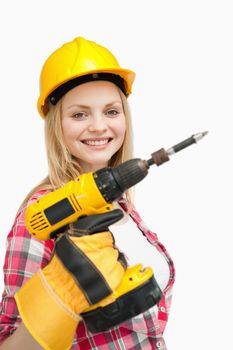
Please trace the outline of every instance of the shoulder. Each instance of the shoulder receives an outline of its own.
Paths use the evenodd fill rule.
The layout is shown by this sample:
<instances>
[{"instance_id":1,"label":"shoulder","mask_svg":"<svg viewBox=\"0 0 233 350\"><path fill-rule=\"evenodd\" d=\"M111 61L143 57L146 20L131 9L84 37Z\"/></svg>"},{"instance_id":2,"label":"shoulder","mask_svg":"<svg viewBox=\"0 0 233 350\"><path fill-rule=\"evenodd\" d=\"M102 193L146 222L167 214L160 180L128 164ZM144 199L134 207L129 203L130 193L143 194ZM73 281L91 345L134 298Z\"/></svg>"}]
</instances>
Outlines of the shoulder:
<instances>
[{"instance_id":1,"label":"shoulder","mask_svg":"<svg viewBox=\"0 0 233 350\"><path fill-rule=\"evenodd\" d=\"M26 207L34 202L39 198L50 192L51 192L51 190L45 189L40 189L33 193L26 203L26 205L24 205L24 208L26 208Z\"/></svg>"},{"instance_id":2,"label":"shoulder","mask_svg":"<svg viewBox=\"0 0 233 350\"><path fill-rule=\"evenodd\" d=\"M21 205L17 213L13 224L13 229L15 225L16 226L21 226L21 225L25 226L25 216L26 208L31 204L34 202L36 202L38 198L42 197L44 195L50 191L46 190L38 190L29 197L29 199Z\"/></svg>"},{"instance_id":3,"label":"shoulder","mask_svg":"<svg viewBox=\"0 0 233 350\"><path fill-rule=\"evenodd\" d=\"M24 205L19 209L14 222L6 240L6 248L4 264L4 280L7 292L7 295L11 297L19 287L23 284L39 269L47 265L50 260L54 246L54 240L50 239L45 241L36 239L35 237L28 232L25 221L25 211L28 205L34 202L41 196L47 192L44 191L39 191L34 193Z\"/></svg>"},{"instance_id":4,"label":"shoulder","mask_svg":"<svg viewBox=\"0 0 233 350\"><path fill-rule=\"evenodd\" d=\"M28 201L21 206L17 213L11 229L7 237L7 239L8 245L13 243L13 241L15 246L15 244L22 245L29 245L29 241L30 242L30 246L34 241L34 245L39 246L44 246L44 248L48 248L50 252L51 251L52 251L54 244L55 243L51 240L45 241L40 241L33 237L28 231L26 227L25 219L25 215L26 209L28 206L47 193L51 191L48 190L39 190L32 194L32 195L28 200Z\"/></svg>"}]
</instances>

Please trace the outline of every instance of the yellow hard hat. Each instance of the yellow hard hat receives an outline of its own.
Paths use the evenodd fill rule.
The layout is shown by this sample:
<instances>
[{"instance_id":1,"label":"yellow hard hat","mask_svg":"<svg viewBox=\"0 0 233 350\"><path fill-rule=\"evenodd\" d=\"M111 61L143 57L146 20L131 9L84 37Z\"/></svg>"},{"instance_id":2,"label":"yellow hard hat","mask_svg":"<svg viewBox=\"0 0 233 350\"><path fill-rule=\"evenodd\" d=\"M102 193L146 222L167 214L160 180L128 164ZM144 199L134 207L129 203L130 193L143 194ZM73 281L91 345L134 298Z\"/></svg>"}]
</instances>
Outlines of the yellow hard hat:
<instances>
[{"instance_id":1,"label":"yellow hard hat","mask_svg":"<svg viewBox=\"0 0 233 350\"><path fill-rule=\"evenodd\" d=\"M121 68L117 60L109 50L102 46L92 41L87 40L82 37L76 37L73 41L66 43L51 54L43 65L40 77L40 95L38 101L38 110L41 116L45 117L49 110L49 102L56 104L57 100L63 96L70 89L82 83L93 80L108 80L113 82L123 90L126 96L130 94L135 75L133 71L127 69Z\"/></svg>"}]
</instances>

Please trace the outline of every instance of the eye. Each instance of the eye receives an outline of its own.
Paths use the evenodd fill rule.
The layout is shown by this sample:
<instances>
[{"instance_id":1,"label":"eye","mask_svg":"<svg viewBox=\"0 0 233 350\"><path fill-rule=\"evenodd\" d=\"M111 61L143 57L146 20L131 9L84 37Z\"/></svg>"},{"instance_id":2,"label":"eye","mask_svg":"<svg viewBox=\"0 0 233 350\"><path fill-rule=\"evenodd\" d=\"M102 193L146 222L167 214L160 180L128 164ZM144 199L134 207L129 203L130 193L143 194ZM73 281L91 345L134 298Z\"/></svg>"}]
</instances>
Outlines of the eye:
<instances>
[{"instance_id":1,"label":"eye","mask_svg":"<svg viewBox=\"0 0 233 350\"><path fill-rule=\"evenodd\" d=\"M109 110L105 113L109 116L117 116L119 113L120 112L116 109L111 109Z\"/></svg>"},{"instance_id":2,"label":"eye","mask_svg":"<svg viewBox=\"0 0 233 350\"><path fill-rule=\"evenodd\" d=\"M79 112L72 115L72 117L73 119L78 120L83 120L87 118L87 114L82 112Z\"/></svg>"}]
</instances>

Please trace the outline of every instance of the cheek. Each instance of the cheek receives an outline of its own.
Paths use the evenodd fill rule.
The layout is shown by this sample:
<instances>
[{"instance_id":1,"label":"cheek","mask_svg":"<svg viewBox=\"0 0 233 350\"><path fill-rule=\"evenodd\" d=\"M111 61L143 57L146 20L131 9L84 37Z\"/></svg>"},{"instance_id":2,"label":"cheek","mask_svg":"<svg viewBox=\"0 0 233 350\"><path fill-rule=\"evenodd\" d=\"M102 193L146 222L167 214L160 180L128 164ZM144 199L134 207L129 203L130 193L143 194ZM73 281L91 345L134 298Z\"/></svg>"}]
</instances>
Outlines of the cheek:
<instances>
[{"instance_id":1,"label":"cheek","mask_svg":"<svg viewBox=\"0 0 233 350\"><path fill-rule=\"evenodd\" d=\"M72 140L76 139L80 133L80 130L76 127L78 126L65 120L62 124L62 130L64 138L64 139L67 143L72 142Z\"/></svg>"},{"instance_id":2,"label":"cheek","mask_svg":"<svg viewBox=\"0 0 233 350\"><path fill-rule=\"evenodd\" d=\"M119 121L120 122L116 124L115 127L115 132L119 138L120 137L121 139L125 139L124 138L126 131L126 126L125 117L123 120Z\"/></svg>"}]
</instances>

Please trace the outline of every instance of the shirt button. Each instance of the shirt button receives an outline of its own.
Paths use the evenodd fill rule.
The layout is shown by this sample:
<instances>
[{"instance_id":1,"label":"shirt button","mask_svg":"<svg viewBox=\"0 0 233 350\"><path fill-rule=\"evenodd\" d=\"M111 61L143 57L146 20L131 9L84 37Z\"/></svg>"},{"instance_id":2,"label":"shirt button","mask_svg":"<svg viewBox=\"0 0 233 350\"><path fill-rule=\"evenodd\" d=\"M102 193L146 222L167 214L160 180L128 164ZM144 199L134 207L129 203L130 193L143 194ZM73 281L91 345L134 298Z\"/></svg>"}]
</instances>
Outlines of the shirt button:
<instances>
[{"instance_id":1,"label":"shirt button","mask_svg":"<svg viewBox=\"0 0 233 350\"><path fill-rule=\"evenodd\" d=\"M160 308L161 312L165 312L166 311L164 307L162 307Z\"/></svg>"},{"instance_id":2,"label":"shirt button","mask_svg":"<svg viewBox=\"0 0 233 350\"><path fill-rule=\"evenodd\" d=\"M162 341L158 341L156 344L157 348L159 349L163 346L163 342Z\"/></svg>"}]
</instances>

